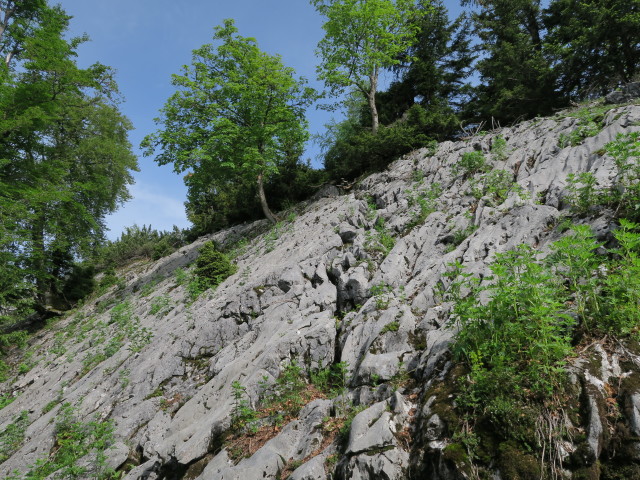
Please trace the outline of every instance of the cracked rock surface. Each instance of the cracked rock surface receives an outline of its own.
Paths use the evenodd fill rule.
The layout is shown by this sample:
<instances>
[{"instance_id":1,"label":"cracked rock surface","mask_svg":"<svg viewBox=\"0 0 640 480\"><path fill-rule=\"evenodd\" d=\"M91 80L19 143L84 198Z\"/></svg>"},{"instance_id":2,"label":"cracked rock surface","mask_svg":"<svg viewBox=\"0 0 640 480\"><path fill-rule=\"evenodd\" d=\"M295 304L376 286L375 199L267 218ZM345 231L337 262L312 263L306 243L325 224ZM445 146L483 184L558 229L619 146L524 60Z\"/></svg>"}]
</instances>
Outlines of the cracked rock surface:
<instances>
[{"instance_id":1,"label":"cracked rock surface","mask_svg":"<svg viewBox=\"0 0 640 480\"><path fill-rule=\"evenodd\" d=\"M613 180L612 159L600 152L619 133L640 130L640 106L620 106L608 111L601 131L578 146L559 148L559 137L576 127L576 118L538 119L468 140L441 143L435 152L420 149L396 161L386 171L366 177L352 191L332 194L299 206L296 218L272 228L265 221L234 227L201 239L156 262L140 262L122 272L122 288L115 287L39 333L31 342L33 369L1 385L17 399L0 411L0 430L6 429L23 410L29 413L24 441L0 467L2 479L15 470L23 472L55 449L55 423L64 402L72 404L79 420L113 421L116 443L108 455L108 464L129 479L241 479L276 478L292 464L290 479L403 479L415 471L418 478L449 479L468 478L442 455L448 443L445 420L438 415L434 398L427 396L429 387L445 378L451 367L448 349L456 328L448 323L450 305L443 303L440 292L449 285L448 264L458 261L475 275L489 275L488 263L497 255L525 242L542 252L561 235L553 226L569 213L566 202L568 174L589 171L604 185ZM347 391L337 398L315 398L250 456L238 459L225 443L234 407L233 381L244 386L250 406L259 405L261 382L273 383L293 360L310 372L343 362L346 367ZM622 423L635 440L624 447L640 462L640 382L627 381L638 376L640 360L627 351L613 355L593 345L572 366L576 396L586 414L584 454L594 461L610 450L611 435L603 418L609 383L627 378ZM237 273L191 302L186 284L178 282L177 270L187 269L206 240L228 247L241 238L252 238L234 259ZM471 180L454 169L464 152L483 151L493 168L507 171L521 189L512 189L505 199L473 197ZM144 345L130 335L108 355L100 355L119 331L113 308L123 304L137 331L148 334ZM343 435L329 435L324 426L347 405L358 410ZM502 160L491 154L491 144L499 134L507 141L508 155ZM440 193L425 215L416 199L437 186ZM603 216L588 219L599 236L607 237L612 221ZM151 314L160 298L166 303L164 310ZM574 445L566 445L566 458L577 455Z\"/></svg>"}]
</instances>

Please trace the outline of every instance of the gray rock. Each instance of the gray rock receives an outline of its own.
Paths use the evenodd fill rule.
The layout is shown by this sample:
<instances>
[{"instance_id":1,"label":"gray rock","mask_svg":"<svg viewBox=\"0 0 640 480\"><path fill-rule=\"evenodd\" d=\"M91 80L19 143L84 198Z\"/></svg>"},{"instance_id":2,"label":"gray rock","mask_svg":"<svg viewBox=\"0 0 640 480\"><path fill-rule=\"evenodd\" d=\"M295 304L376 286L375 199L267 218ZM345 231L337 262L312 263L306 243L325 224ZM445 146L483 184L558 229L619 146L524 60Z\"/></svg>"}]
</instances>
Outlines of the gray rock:
<instances>
[{"instance_id":1,"label":"gray rock","mask_svg":"<svg viewBox=\"0 0 640 480\"><path fill-rule=\"evenodd\" d=\"M275 229L265 221L242 225L203 238L156 262L135 264L121 273L126 285L90 301L31 340L35 366L27 374L2 384L0 391L17 395L15 401L0 410L0 430L5 430L24 409L30 413L23 444L0 466L0 478L15 469L23 471L55 446L55 422L60 406L42 414L46 404L70 402L78 421L113 420L117 447L110 459L115 467L129 451L141 451L149 460L131 470L126 478L158 478L171 461L184 466L212 457L199 478L273 478L285 462L309 460L294 472L292 479L325 479L324 461L338 451L335 443L324 449L326 417L343 414L352 404L366 408L353 420L347 450L336 466L342 478L406 478L410 455L398 435L410 425L407 399L393 394L393 379L406 369L417 381L412 392L419 399L452 368L448 349L456 331L450 320L451 306L447 298L450 262L461 261L469 273L485 276L494 257L523 243L534 246L543 257L560 234L553 227L567 212L567 175L590 171L604 188L614 182L615 170L611 157L597 153L619 133L639 131L640 106L614 107L605 117L603 130L580 145L558 148L558 136L576 129L576 118L539 119L497 131L472 141L442 142L434 155L423 148L395 161L387 171L369 176L345 196L330 187L314 201L299 206L298 218ZM309 372L345 361L349 376L348 389L339 400L315 400L252 456L233 465L224 449L213 451L229 426L233 402L232 382L239 381L247 390L247 400L254 408L260 404L260 382L264 376L272 383L294 359ZM243 237L255 237L235 260L238 271L219 286L192 302L185 286L176 283L175 269L188 267L208 239L227 246ZM600 367L591 373L578 362L572 368L575 389L588 386L587 439L595 457L605 450L607 422L597 405L603 392L625 375L637 375L638 367L622 373L620 358L629 358L628 352L605 352L594 347ZM485 151L493 167L507 170L531 198L522 198L513 190L501 204L485 196L478 201L470 195L471 181L452 169L463 153L474 148ZM424 406L418 414L427 449L434 451L433 470L442 478L460 478L437 454L445 445L443 419ZM132 325L148 337L149 343L135 346L132 337L111 345L107 359L104 349L120 330L111 317L111 307L127 299ZM413 224L419 209L414 199L436 182L443 188L435 209L420 226ZM388 256L372 249L368 240L382 222L396 241ZM640 393L632 392L623 413L633 435L640 436ZM607 242L615 223L606 214L581 220L590 223L600 242ZM508 140L508 158L499 162L488 153L498 134ZM169 311L152 315L151 306L165 298ZM370 211L365 199L373 197L377 210ZM414 182L414 171L422 171L422 182ZM381 286L385 292L373 295L371 286ZM638 95L637 87L628 87L629 94Z\"/></svg>"}]
</instances>

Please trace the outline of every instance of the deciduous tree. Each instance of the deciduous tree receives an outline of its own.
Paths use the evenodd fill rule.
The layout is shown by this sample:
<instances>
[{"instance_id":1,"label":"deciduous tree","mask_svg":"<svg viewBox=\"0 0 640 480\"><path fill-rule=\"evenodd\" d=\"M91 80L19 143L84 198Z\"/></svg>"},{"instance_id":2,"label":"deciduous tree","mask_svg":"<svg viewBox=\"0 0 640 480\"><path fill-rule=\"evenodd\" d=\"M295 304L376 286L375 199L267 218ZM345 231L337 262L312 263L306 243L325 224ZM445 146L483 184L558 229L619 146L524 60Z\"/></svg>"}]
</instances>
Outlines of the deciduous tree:
<instances>
[{"instance_id":1,"label":"deciduous tree","mask_svg":"<svg viewBox=\"0 0 640 480\"><path fill-rule=\"evenodd\" d=\"M324 24L325 36L318 45L318 52L322 60L318 70L319 76L326 84L332 95L341 95L348 87L353 87L362 94L368 103L371 113L371 129L374 134L378 131L379 121L376 100L380 71L401 63L401 55L411 47L418 32L418 23L409 21L412 16L420 15L421 11L416 9L414 0L311 0L311 2L326 19Z\"/></svg>"},{"instance_id":2,"label":"deciduous tree","mask_svg":"<svg viewBox=\"0 0 640 480\"><path fill-rule=\"evenodd\" d=\"M308 137L304 110L316 98L313 90L305 86L304 79L295 78L293 69L284 66L279 56L267 54L259 49L255 39L240 36L232 20L225 20L223 25L215 28L214 40L217 44L208 44L194 50L192 64L183 68L182 74L173 76L173 83L178 89L167 101L156 121L162 128L142 141L148 155L156 154L155 161L161 165L172 164L177 173L189 171L187 186L204 192L208 184L214 192L223 192L229 186L234 186L248 179L256 183L262 209L266 217L274 223L278 220L269 208L264 190L265 179L278 172L280 166L287 158L287 153L302 145Z\"/></svg>"},{"instance_id":3,"label":"deciduous tree","mask_svg":"<svg viewBox=\"0 0 640 480\"><path fill-rule=\"evenodd\" d=\"M128 197L127 186L133 181L130 172L138 167L126 136L132 125L117 109L117 89L110 69L98 63L81 70L75 63L76 49L85 38L65 39L69 18L60 7L51 7L44 1L2 2L4 31L0 40L0 53L7 60L0 67L2 78L0 85L0 253L5 261L0 266L0 278L9 279L11 293L2 293L13 305L29 291L36 290L38 303L43 306L46 294L58 289L58 284L76 259L89 256L94 246L104 238L104 217Z\"/></svg>"}]
</instances>

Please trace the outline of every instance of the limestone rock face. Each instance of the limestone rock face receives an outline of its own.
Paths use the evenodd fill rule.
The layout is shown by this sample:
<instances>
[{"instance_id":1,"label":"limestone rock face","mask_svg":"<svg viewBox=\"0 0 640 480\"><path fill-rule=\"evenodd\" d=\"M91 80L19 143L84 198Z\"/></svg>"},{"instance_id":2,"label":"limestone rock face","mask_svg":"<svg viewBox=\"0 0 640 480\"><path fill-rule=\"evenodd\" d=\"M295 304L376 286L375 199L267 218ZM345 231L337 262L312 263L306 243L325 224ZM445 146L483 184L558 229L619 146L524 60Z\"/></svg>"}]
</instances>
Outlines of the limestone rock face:
<instances>
[{"instance_id":1,"label":"limestone rock face","mask_svg":"<svg viewBox=\"0 0 640 480\"><path fill-rule=\"evenodd\" d=\"M78 421L113 422L115 447L107 453L109 466L122 472L125 479L230 479L287 478L298 480L350 479L471 478L446 451L451 439L437 404L453 400L431 394L433 386L445 380L453 367L448 349L456 328L449 320L451 306L441 299L451 280L446 274L452 262L461 262L471 274L488 275L492 258L525 242L543 252L561 235L554 227L567 214L567 175L591 171L603 186L613 181L613 161L601 150L620 133L640 130L640 107L632 105L609 110L602 131L577 146L560 147L560 137L576 128L576 118L538 119L472 139L441 143L435 152L420 149L396 161L386 171L369 176L344 195L331 188L313 201L299 206L295 218L273 228L264 221L220 231L155 262L135 264L122 274L123 288L109 290L37 335L31 342L33 369L2 384L0 391L17 397L0 411L0 432L6 429L25 410L29 418L22 442L0 466L0 478L26 470L55 451L56 422L65 403L72 405ZM612 436L603 417L612 382L626 380L620 423L631 432L624 451L640 462L640 387L637 381L640 361L630 352L611 353L592 345L571 366L577 402L584 413L584 443L563 446L567 464L586 468L611 451ZM344 389L333 394L312 393L296 416L286 416L243 444L234 437L234 381L245 387L247 405L256 409L263 402L265 385L272 385L293 361L308 374L338 364L344 369ZM238 271L216 288L191 300L187 282L179 281L206 240L229 248L242 237L251 239L233 258ZM493 168L506 171L517 185L502 198L473 195L473 179L454 169L464 152L482 151ZM599 237L606 238L613 224L606 215L588 219ZM504 159L491 154L491 146L499 134L508 142ZM596 372L588 362L595 357L600 368Z\"/></svg>"}]
</instances>

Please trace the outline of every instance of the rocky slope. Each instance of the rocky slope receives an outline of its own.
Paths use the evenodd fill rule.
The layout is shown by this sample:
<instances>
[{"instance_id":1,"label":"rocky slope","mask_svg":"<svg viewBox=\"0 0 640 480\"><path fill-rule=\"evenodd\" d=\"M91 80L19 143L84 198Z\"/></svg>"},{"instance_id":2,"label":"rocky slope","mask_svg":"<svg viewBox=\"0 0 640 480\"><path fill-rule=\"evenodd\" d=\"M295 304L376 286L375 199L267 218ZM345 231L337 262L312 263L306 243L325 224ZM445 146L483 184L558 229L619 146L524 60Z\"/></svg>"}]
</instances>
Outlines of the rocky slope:
<instances>
[{"instance_id":1,"label":"rocky slope","mask_svg":"<svg viewBox=\"0 0 640 480\"><path fill-rule=\"evenodd\" d=\"M447 265L458 260L472 273L486 275L493 256L526 242L542 252L561 235L555 227L569 213L565 199L568 174L592 171L603 185L612 180L612 161L601 149L619 133L640 130L640 106L615 107L605 114L603 129L577 146L559 147L579 126L580 119L567 116L536 120L457 142L443 142L435 151L419 150L395 162L387 171L367 177L350 192L339 194L328 189L324 197L298 207L298 214L274 229L261 222L216 233L156 262L135 264L122 273L121 284L68 315L30 340L30 370L2 385L1 390L17 398L0 411L0 430L11 431L17 425L24 426L24 436L1 444L9 456L0 466L3 479L16 469L21 475L62 448L60 419L71 414L76 422L113 424L112 444L105 454L88 453L76 463L87 470L79 478L93 478L108 467L122 471L125 479L228 479L287 478L298 480L325 479L473 478L474 472L445 451L453 440L440 404L453 402L445 388L454 373L448 346L456 332L447 321L450 307L438 293L448 286ZM598 478L600 466L623 455L623 464L640 460L640 407L639 358L620 344L605 348L598 342L583 350L571 369L582 437L557 449L567 458L580 449L582 461L555 473L582 478ZM346 388L339 397L311 392L299 413L243 438L230 428L239 396L236 381L245 388L250 406L258 408L264 384L273 384L293 361L311 373L338 363L346 369ZM184 270L197 256L201 244L210 239L228 247L246 237L234 251L237 271L217 288L191 302ZM520 188L511 187L505 198L472 196L473 178L456 168L464 152L482 151L493 168L507 171ZM613 223L606 215L586 219L600 239L607 239ZM613 424L606 410L611 386L627 385L617 391L618 417ZM531 478L495 464L493 478ZM499 137L506 139L506 150L491 152ZM344 427L341 436L331 423Z\"/></svg>"}]
</instances>

